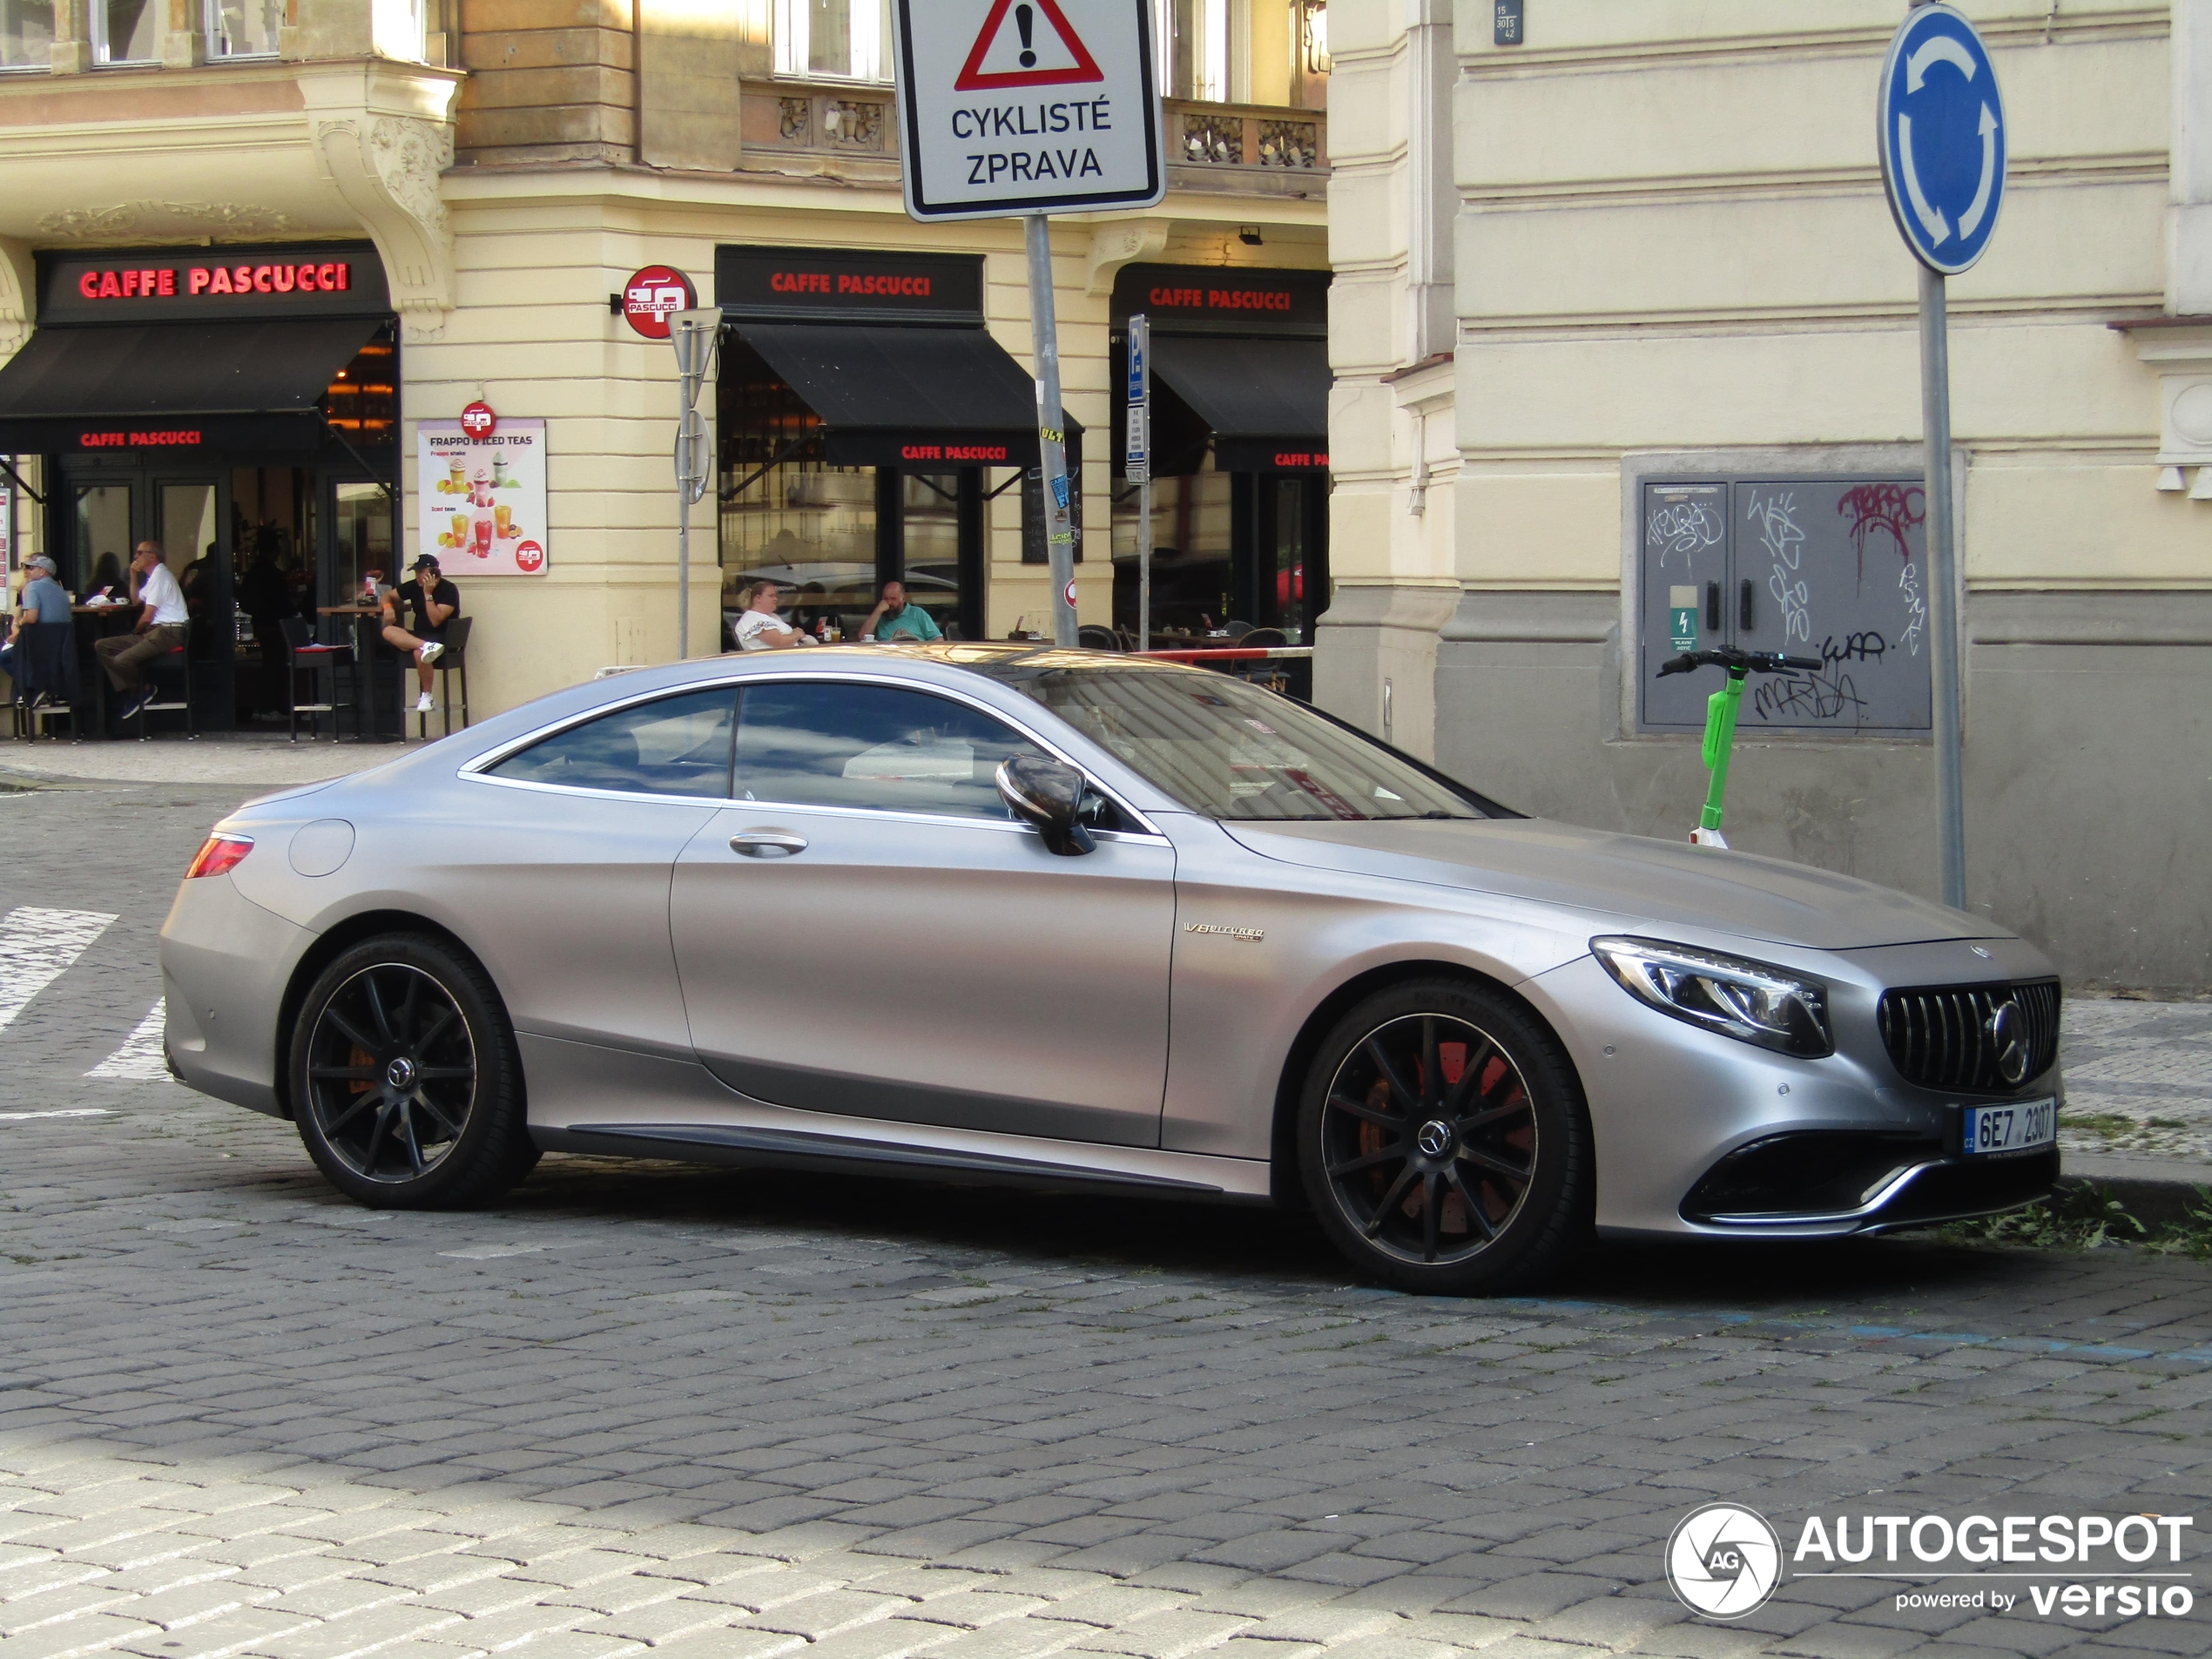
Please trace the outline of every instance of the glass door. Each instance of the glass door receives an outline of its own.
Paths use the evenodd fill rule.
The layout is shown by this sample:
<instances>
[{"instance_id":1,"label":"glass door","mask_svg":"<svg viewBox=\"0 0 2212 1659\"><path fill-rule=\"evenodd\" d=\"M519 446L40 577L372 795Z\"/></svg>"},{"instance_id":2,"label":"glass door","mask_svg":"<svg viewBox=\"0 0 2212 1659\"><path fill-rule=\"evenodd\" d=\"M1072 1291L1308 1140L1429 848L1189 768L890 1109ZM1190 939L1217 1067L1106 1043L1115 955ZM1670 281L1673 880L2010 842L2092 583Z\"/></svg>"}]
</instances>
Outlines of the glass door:
<instances>
[{"instance_id":1,"label":"glass door","mask_svg":"<svg viewBox=\"0 0 2212 1659\"><path fill-rule=\"evenodd\" d=\"M232 577L221 543L223 482L213 475L181 479L158 479L153 482L152 536L161 543L165 563L177 577L187 610L187 649L197 724L203 729L226 730L236 724L233 666L236 631L233 624Z\"/></svg>"},{"instance_id":2,"label":"glass door","mask_svg":"<svg viewBox=\"0 0 2212 1659\"><path fill-rule=\"evenodd\" d=\"M130 479L72 483L71 495L73 505L69 564L61 573L65 585L80 602L106 589L114 597L128 599L128 566L135 543L137 490Z\"/></svg>"}]
</instances>

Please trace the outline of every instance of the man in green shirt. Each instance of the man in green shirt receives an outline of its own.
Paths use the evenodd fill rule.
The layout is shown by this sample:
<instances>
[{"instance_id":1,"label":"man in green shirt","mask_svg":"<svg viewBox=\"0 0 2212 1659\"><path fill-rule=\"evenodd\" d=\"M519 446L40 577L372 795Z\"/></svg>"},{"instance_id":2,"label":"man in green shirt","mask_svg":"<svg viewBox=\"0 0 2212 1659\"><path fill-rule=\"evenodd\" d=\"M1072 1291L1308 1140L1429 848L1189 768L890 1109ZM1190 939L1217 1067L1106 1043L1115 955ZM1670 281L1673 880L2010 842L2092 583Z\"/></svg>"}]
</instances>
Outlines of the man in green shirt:
<instances>
[{"instance_id":1,"label":"man in green shirt","mask_svg":"<svg viewBox=\"0 0 2212 1659\"><path fill-rule=\"evenodd\" d=\"M942 639L942 633L925 609L908 602L903 583L895 580L883 584L879 601L862 625L861 637L884 643L905 639L927 643Z\"/></svg>"}]
</instances>

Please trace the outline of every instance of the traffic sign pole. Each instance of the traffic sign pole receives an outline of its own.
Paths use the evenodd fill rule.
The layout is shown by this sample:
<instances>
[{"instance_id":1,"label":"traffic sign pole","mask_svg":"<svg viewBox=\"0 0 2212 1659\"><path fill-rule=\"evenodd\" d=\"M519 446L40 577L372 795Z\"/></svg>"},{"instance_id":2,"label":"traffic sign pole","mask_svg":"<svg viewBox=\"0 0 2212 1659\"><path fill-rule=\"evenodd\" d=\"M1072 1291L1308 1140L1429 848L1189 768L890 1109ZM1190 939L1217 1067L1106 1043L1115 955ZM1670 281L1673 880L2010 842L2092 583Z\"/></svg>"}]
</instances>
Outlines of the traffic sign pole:
<instances>
[{"instance_id":1,"label":"traffic sign pole","mask_svg":"<svg viewBox=\"0 0 2212 1659\"><path fill-rule=\"evenodd\" d=\"M691 309L675 314L669 320L679 374L679 428L674 453L678 499L678 660L689 659L690 507L703 497L711 470L708 463L705 425L696 406L719 330L721 313L716 308Z\"/></svg>"},{"instance_id":2,"label":"traffic sign pole","mask_svg":"<svg viewBox=\"0 0 2212 1659\"><path fill-rule=\"evenodd\" d=\"M1025 218L1036 381L1039 439L1048 557L1053 589L1054 633L1056 644L1070 648L1077 644L1077 620L1073 601L1073 524L1064 449L1064 428L1049 219L1038 212Z\"/></svg>"},{"instance_id":3,"label":"traffic sign pole","mask_svg":"<svg viewBox=\"0 0 2212 1659\"><path fill-rule=\"evenodd\" d=\"M1958 909L1966 907L1963 785L1961 612L1964 593L1956 547L1947 334L1946 280L1977 263L1993 233L2004 198L2009 139L1994 64L1970 20L1940 0L1913 0L1892 38L1877 94L1878 148L1885 189L1898 232L1918 261L1925 466L1927 582L1939 827L1939 873L1942 900Z\"/></svg>"},{"instance_id":4,"label":"traffic sign pole","mask_svg":"<svg viewBox=\"0 0 2212 1659\"><path fill-rule=\"evenodd\" d=\"M1939 815L1939 864L1942 902L1962 910L1966 905L1963 786L1960 594L1954 536L1946 278L1924 265L1919 267L1923 409L1925 445L1925 488L1931 668L1934 689L1935 767Z\"/></svg>"},{"instance_id":5,"label":"traffic sign pole","mask_svg":"<svg viewBox=\"0 0 2212 1659\"><path fill-rule=\"evenodd\" d=\"M1152 482L1150 462L1150 354L1149 314L1133 314L1127 324L1127 382L1125 401L1129 424L1125 454L1125 474L1138 483L1138 558L1139 577L1137 637L1139 651L1149 651L1153 545Z\"/></svg>"}]
</instances>

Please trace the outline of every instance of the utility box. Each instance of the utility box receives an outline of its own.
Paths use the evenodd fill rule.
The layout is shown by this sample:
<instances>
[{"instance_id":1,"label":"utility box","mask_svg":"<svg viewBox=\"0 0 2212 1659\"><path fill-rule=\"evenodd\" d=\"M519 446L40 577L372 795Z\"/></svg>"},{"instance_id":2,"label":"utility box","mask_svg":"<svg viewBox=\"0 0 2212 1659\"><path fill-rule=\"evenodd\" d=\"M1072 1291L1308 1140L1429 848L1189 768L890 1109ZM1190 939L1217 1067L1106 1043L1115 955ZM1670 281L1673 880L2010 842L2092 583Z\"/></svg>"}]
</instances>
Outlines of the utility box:
<instances>
[{"instance_id":1,"label":"utility box","mask_svg":"<svg viewBox=\"0 0 2212 1659\"><path fill-rule=\"evenodd\" d=\"M1707 697L1723 683L1722 669L1658 679L1658 668L1682 651L1731 648L1820 658L1822 670L1751 677L1742 704L1738 731L1816 735L1916 736L1932 729L1924 484L1916 477L1830 476L1808 478L1717 477L1646 480L1641 492L1637 730L1647 732L1702 732Z\"/></svg>"}]
</instances>

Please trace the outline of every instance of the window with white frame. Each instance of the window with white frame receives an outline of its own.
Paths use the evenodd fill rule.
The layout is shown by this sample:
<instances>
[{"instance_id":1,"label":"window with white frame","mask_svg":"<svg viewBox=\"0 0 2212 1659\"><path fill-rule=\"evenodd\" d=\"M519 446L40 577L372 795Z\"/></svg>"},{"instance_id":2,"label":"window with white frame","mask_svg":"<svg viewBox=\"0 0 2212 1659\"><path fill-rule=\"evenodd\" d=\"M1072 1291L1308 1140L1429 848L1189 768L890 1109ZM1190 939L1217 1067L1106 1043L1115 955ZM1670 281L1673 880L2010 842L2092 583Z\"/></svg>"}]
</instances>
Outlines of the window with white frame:
<instances>
[{"instance_id":1,"label":"window with white frame","mask_svg":"<svg viewBox=\"0 0 2212 1659\"><path fill-rule=\"evenodd\" d=\"M279 50L278 30L284 17L284 0L206 0L206 31L207 54L212 60L273 57Z\"/></svg>"},{"instance_id":2,"label":"window with white frame","mask_svg":"<svg viewBox=\"0 0 2212 1659\"><path fill-rule=\"evenodd\" d=\"M160 60L159 0L93 0L90 8L95 63L106 65L158 64Z\"/></svg>"},{"instance_id":3,"label":"window with white frame","mask_svg":"<svg viewBox=\"0 0 2212 1659\"><path fill-rule=\"evenodd\" d=\"M1159 43L1161 84L1165 96L1215 102L1227 101L1231 95L1231 0L1155 0L1155 31Z\"/></svg>"},{"instance_id":4,"label":"window with white frame","mask_svg":"<svg viewBox=\"0 0 2212 1659\"><path fill-rule=\"evenodd\" d=\"M54 0L0 0L0 70L51 70L54 26Z\"/></svg>"},{"instance_id":5,"label":"window with white frame","mask_svg":"<svg viewBox=\"0 0 2212 1659\"><path fill-rule=\"evenodd\" d=\"M779 75L877 81L889 79L889 0L775 0L775 66Z\"/></svg>"}]
</instances>

